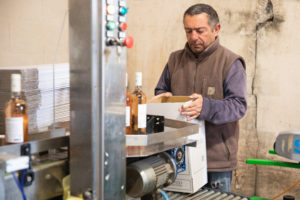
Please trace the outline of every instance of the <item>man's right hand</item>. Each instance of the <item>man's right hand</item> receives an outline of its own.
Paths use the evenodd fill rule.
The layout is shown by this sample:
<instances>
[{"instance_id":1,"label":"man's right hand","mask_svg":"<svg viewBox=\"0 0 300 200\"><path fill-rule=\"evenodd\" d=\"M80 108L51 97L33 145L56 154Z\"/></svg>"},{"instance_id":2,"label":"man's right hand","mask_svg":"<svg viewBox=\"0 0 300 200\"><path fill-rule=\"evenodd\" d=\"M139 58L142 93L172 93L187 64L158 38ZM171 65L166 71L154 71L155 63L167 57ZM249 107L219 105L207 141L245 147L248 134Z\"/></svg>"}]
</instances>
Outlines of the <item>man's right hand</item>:
<instances>
[{"instance_id":1,"label":"man's right hand","mask_svg":"<svg viewBox=\"0 0 300 200\"><path fill-rule=\"evenodd\" d=\"M203 103L203 99L202 95L194 93L190 96L189 96L192 100L193 101L189 103L181 106L179 109L179 112L183 115L184 115L188 116L187 121L193 120L193 119L197 118L200 114L202 110Z\"/></svg>"},{"instance_id":2,"label":"man's right hand","mask_svg":"<svg viewBox=\"0 0 300 200\"><path fill-rule=\"evenodd\" d=\"M164 92L166 93L162 93L153 97L150 101L157 99L161 97L169 97L173 96L171 92Z\"/></svg>"}]
</instances>

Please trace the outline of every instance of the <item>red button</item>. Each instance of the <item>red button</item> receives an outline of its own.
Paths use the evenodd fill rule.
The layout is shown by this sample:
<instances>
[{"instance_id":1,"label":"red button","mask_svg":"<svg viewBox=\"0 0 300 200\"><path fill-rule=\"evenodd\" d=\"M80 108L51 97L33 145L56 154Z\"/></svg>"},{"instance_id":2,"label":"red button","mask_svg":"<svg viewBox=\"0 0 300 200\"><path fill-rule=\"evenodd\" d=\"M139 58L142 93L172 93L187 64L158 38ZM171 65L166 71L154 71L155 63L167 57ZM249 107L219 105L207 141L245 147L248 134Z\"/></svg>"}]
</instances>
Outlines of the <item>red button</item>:
<instances>
[{"instance_id":1,"label":"red button","mask_svg":"<svg viewBox=\"0 0 300 200\"><path fill-rule=\"evenodd\" d=\"M132 37L131 36L127 36L124 40L124 43L123 43L127 48L131 48L133 46L134 42Z\"/></svg>"},{"instance_id":2,"label":"red button","mask_svg":"<svg viewBox=\"0 0 300 200\"><path fill-rule=\"evenodd\" d=\"M126 31L127 29L127 24L123 22L119 25L119 29L122 31Z\"/></svg>"}]
</instances>

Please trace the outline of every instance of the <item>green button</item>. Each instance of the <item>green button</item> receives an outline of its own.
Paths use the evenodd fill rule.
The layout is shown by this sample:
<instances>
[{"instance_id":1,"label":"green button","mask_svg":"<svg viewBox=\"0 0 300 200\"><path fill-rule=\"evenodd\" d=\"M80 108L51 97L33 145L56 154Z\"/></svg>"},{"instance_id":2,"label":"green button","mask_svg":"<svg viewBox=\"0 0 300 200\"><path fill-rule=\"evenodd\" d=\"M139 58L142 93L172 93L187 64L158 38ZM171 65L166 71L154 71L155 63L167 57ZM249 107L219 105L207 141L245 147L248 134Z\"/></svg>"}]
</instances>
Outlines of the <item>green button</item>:
<instances>
[{"instance_id":1,"label":"green button","mask_svg":"<svg viewBox=\"0 0 300 200\"><path fill-rule=\"evenodd\" d=\"M107 28L110 30L114 30L116 27L116 23L113 21L109 21L107 25Z\"/></svg>"}]
</instances>

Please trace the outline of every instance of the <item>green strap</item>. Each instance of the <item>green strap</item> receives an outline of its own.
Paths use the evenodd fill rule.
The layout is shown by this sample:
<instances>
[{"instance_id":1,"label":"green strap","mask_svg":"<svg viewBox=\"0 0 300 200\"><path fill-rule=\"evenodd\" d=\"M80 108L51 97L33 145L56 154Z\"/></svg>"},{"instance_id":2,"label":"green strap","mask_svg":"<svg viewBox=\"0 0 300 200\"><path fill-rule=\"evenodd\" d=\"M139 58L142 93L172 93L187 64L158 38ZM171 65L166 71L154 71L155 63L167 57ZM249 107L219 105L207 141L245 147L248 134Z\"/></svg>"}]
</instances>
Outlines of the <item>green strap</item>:
<instances>
[{"instance_id":1,"label":"green strap","mask_svg":"<svg viewBox=\"0 0 300 200\"><path fill-rule=\"evenodd\" d=\"M264 165L277 166L293 168L300 168L300 164L298 163L292 163L286 162L274 161L259 159L247 159L246 163L249 164Z\"/></svg>"},{"instance_id":2,"label":"green strap","mask_svg":"<svg viewBox=\"0 0 300 200\"><path fill-rule=\"evenodd\" d=\"M270 200L265 198L255 196L254 196L249 199L251 200Z\"/></svg>"},{"instance_id":3,"label":"green strap","mask_svg":"<svg viewBox=\"0 0 300 200\"><path fill-rule=\"evenodd\" d=\"M274 151L276 150L269 150L269 154L278 154Z\"/></svg>"}]
</instances>

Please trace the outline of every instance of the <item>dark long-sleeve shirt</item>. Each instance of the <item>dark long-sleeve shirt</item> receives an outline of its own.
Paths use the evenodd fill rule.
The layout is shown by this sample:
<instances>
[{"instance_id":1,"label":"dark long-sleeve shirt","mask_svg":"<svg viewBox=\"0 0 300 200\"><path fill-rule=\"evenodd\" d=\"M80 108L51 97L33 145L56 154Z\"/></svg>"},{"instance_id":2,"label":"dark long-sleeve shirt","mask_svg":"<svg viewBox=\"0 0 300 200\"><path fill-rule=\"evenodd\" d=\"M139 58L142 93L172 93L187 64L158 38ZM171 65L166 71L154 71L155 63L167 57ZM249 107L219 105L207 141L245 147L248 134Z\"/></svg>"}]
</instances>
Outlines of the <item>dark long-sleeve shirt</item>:
<instances>
[{"instance_id":1,"label":"dark long-sleeve shirt","mask_svg":"<svg viewBox=\"0 0 300 200\"><path fill-rule=\"evenodd\" d=\"M237 59L232 65L223 82L223 93L224 99L219 100L203 97L203 103L202 110L197 119L208 121L215 124L222 124L231 122L236 121L242 118L246 112L247 106L246 98L247 94L246 89L246 75L245 70L241 61ZM170 92L172 93L170 85L171 85L170 74L168 69L168 65L166 65L161 76L159 81L155 89L155 95L157 95L166 92Z\"/></svg>"}]
</instances>

